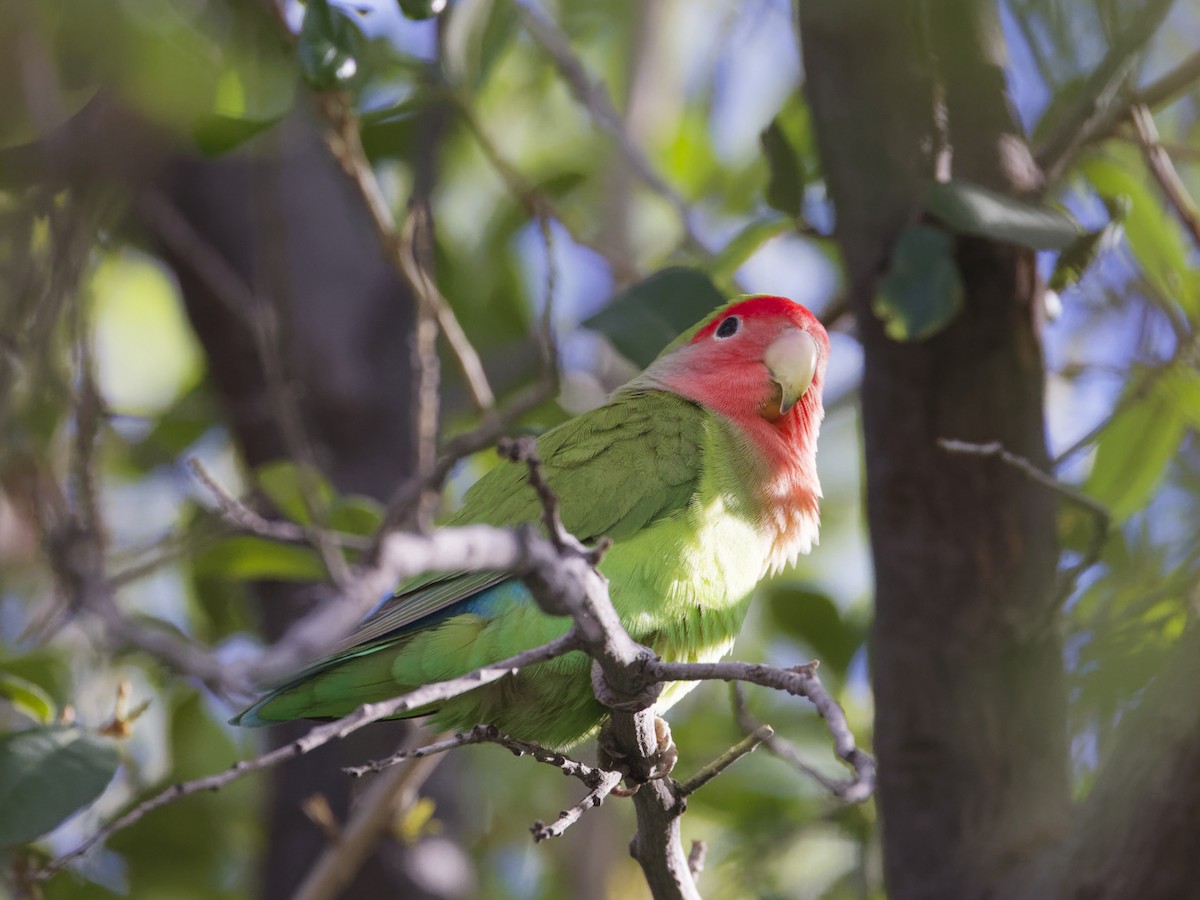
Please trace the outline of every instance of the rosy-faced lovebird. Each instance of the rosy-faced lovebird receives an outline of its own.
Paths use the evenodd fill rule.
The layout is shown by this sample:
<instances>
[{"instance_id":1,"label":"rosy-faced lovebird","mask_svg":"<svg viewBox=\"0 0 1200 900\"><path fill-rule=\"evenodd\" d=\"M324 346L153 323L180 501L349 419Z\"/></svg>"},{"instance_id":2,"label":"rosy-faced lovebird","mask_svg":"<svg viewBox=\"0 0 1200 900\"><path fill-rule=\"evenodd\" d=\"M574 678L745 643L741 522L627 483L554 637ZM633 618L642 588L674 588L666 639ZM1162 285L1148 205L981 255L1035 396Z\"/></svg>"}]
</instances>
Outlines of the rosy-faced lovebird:
<instances>
[{"instance_id":1,"label":"rosy-faced lovebird","mask_svg":"<svg viewBox=\"0 0 1200 900\"><path fill-rule=\"evenodd\" d=\"M565 528L587 543L607 535L614 542L599 565L622 623L632 637L669 661L716 661L729 652L743 621L750 597L759 580L793 563L817 541L820 493L815 458L829 341L824 327L805 307L779 296L756 296L729 303L670 343L645 371L617 390L605 404L545 432L536 442L546 478L559 497ZM429 574L406 582L348 638L341 651L306 668L233 720L240 725L258 725L300 718L335 718L431 682L449 679L564 635L571 621L541 613L522 582L498 572ZM590 735L607 712L592 694L589 657L575 651L468 693L427 712L441 728L462 729L486 722L515 737L564 749ZM541 506L522 466L501 463L468 490L463 506L445 524L484 523L499 526L540 521ZM659 715L695 684L668 685L655 707Z\"/></svg>"}]
</instances>

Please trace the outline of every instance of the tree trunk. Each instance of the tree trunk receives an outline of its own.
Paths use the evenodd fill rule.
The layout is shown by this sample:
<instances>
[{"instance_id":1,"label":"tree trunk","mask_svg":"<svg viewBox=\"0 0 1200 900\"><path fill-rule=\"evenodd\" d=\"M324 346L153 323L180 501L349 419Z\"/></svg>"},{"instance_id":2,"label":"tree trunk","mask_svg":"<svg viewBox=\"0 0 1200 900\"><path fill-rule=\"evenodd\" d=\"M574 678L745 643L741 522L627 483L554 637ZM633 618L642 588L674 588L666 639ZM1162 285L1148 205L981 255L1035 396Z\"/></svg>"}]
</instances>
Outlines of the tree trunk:
<instances>
[{"instance_id":1,"label":"tree trunk","mask_svg":"<svg viewBox=\"0 0 1200 900\"><path fill-rule=\"evenodd\" d=\"M411 382L412 298L379 253L378 242L361 202L330 158L311 122L298 114L278 131L269 155L228 157L217 161L177 160L170 169L163 189L191 226L260 296L281 299L280 333L289 390L298 400L306 432L320 466L340 491L364 494L384 500L413 469L415 446ZM404 734L403 723L383 723L273 770L269 796L268 844L260 897L289 898L327 844L327 837L300 811L301 801L315 793L325 794L339 820L344 820L352 784L339 767L392 753ZM206 351L212 380L227 411L237 444L249 467L289 456L253 336L242 315L209 289L186 254L166 252L179 276L189 315ZM457 873L441 872L442 889L428 891L410 876L406 850L392 845L390 862L377 852L342 896L461 896L472 883L468 864L458 852ZM268 583L260 587L265 638L275 640L302 608L304 590ZM308 722L273 728L269 739L276 747L309 730ZM443 817L452 804L438 807Z\"/></svg>"},{"instance_id":2,"label":"tree trunk","mask_svg":"<svg viewBox=\"0 0 1200 900\"><path fill-rule=\"evenodd\" d=\"M1063 664L1054 593L1057 550L1053 494L999 461L952 455L937 446L938 438L999 443L1042 467L1048 465L1043 430L1044 375L1036 311L1038 288L1032 252L979 238L959 238L955 257L966 289L966 307L947 329L924 342L898 343L888 338L870 306L900 230L919 216L927 183L935 174L966 179L1013 195L1035 187L1035 172L1009 113L1000 61L1003 50L995 7L985 2L896 3L891 0L800 1L800 26L807 90L865 357L862 393L868 516L876 576L876 616L872 647L886 883L892 898L988 898L1012 868L1024 865L1065 830L1069 798Z\"/></svg>"}]
</instances>

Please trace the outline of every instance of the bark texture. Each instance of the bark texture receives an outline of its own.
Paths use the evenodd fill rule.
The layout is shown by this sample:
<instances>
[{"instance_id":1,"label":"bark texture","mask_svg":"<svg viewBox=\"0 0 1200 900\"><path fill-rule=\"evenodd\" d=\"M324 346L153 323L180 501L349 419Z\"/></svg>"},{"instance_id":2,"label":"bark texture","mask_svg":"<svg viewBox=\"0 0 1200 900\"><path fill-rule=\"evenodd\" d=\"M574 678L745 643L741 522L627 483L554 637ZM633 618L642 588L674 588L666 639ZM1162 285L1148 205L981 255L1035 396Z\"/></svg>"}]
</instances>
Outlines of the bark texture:
<instances>
[{"instance_id":1,"label":"bark texture","mask_svg":"<svg viewBox=\"0 0 1200 900\"><path fill-rule=\"evenodd\" d=\"M1032 252L982 239L958 239L956 259L966 290L966 307L948 328L927 341L900 344L888 338L871 310L872 296L901 230L920 216L924 191L934 174L966 179L1015 195L1036 187L1036 174L1013 123L1004 92L999 26L992 4L971 2L920 4L851 0L837 4L801 1L799 11L807 90L864 350L863 410L868 516L876 575L876 621L871 645L887 887L893 898L990 898L1003 878L1062 835L1067 822L1068 788L1062 646L1055 624L1054 576L1057 557L1053 495L997 461L952 456L937 446L938 438L1000 443L1039 465L1048 462L1043 431L1043 365L1035 311L1038 288Z\"/></svg>"}]
</instances>

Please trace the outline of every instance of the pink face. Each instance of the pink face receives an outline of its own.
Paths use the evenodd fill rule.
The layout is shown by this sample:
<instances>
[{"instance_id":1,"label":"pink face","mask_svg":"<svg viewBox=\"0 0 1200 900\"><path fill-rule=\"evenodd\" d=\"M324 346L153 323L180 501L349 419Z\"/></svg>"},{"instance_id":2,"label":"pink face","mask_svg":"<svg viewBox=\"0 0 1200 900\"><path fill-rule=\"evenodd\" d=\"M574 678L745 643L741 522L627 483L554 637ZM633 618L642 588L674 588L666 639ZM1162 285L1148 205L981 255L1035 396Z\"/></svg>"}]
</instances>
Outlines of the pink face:
<instances>
[{"instance_id":1,"label":"pink face","mask_svg":"<svg viewBox=\"0 0 1200 900\"><path fill-rule=\"evenodd\" d=\"M746 425L765 422L786 431L820 413L820 393L829 352L828 334L817 318L802 305L778 296L757 296L729 305L702 327L687 345L665 360L663 379L671 389Z\"/></svg>"}]
</instances>

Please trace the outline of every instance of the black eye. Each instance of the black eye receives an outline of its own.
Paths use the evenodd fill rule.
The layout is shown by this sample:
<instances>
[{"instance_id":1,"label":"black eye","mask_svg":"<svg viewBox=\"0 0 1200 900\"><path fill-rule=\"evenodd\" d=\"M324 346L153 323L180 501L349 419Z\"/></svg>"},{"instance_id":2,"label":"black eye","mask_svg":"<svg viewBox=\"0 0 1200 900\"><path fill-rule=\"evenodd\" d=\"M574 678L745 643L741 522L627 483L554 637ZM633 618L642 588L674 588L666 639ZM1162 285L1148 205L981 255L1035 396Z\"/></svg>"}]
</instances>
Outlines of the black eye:
<instances>
[{"instance_id":1,"label":"black eye","mask_svg":"<svg viewBox=\"0 0 1200 900\"><path fill-rule=\"evenodd\" d=\"M715 338L720 339L725 339L731 337L737 333L740 328L741 322L738 316L729 316L722 321L715 332Z\"/></svg>"}]
</instances>

